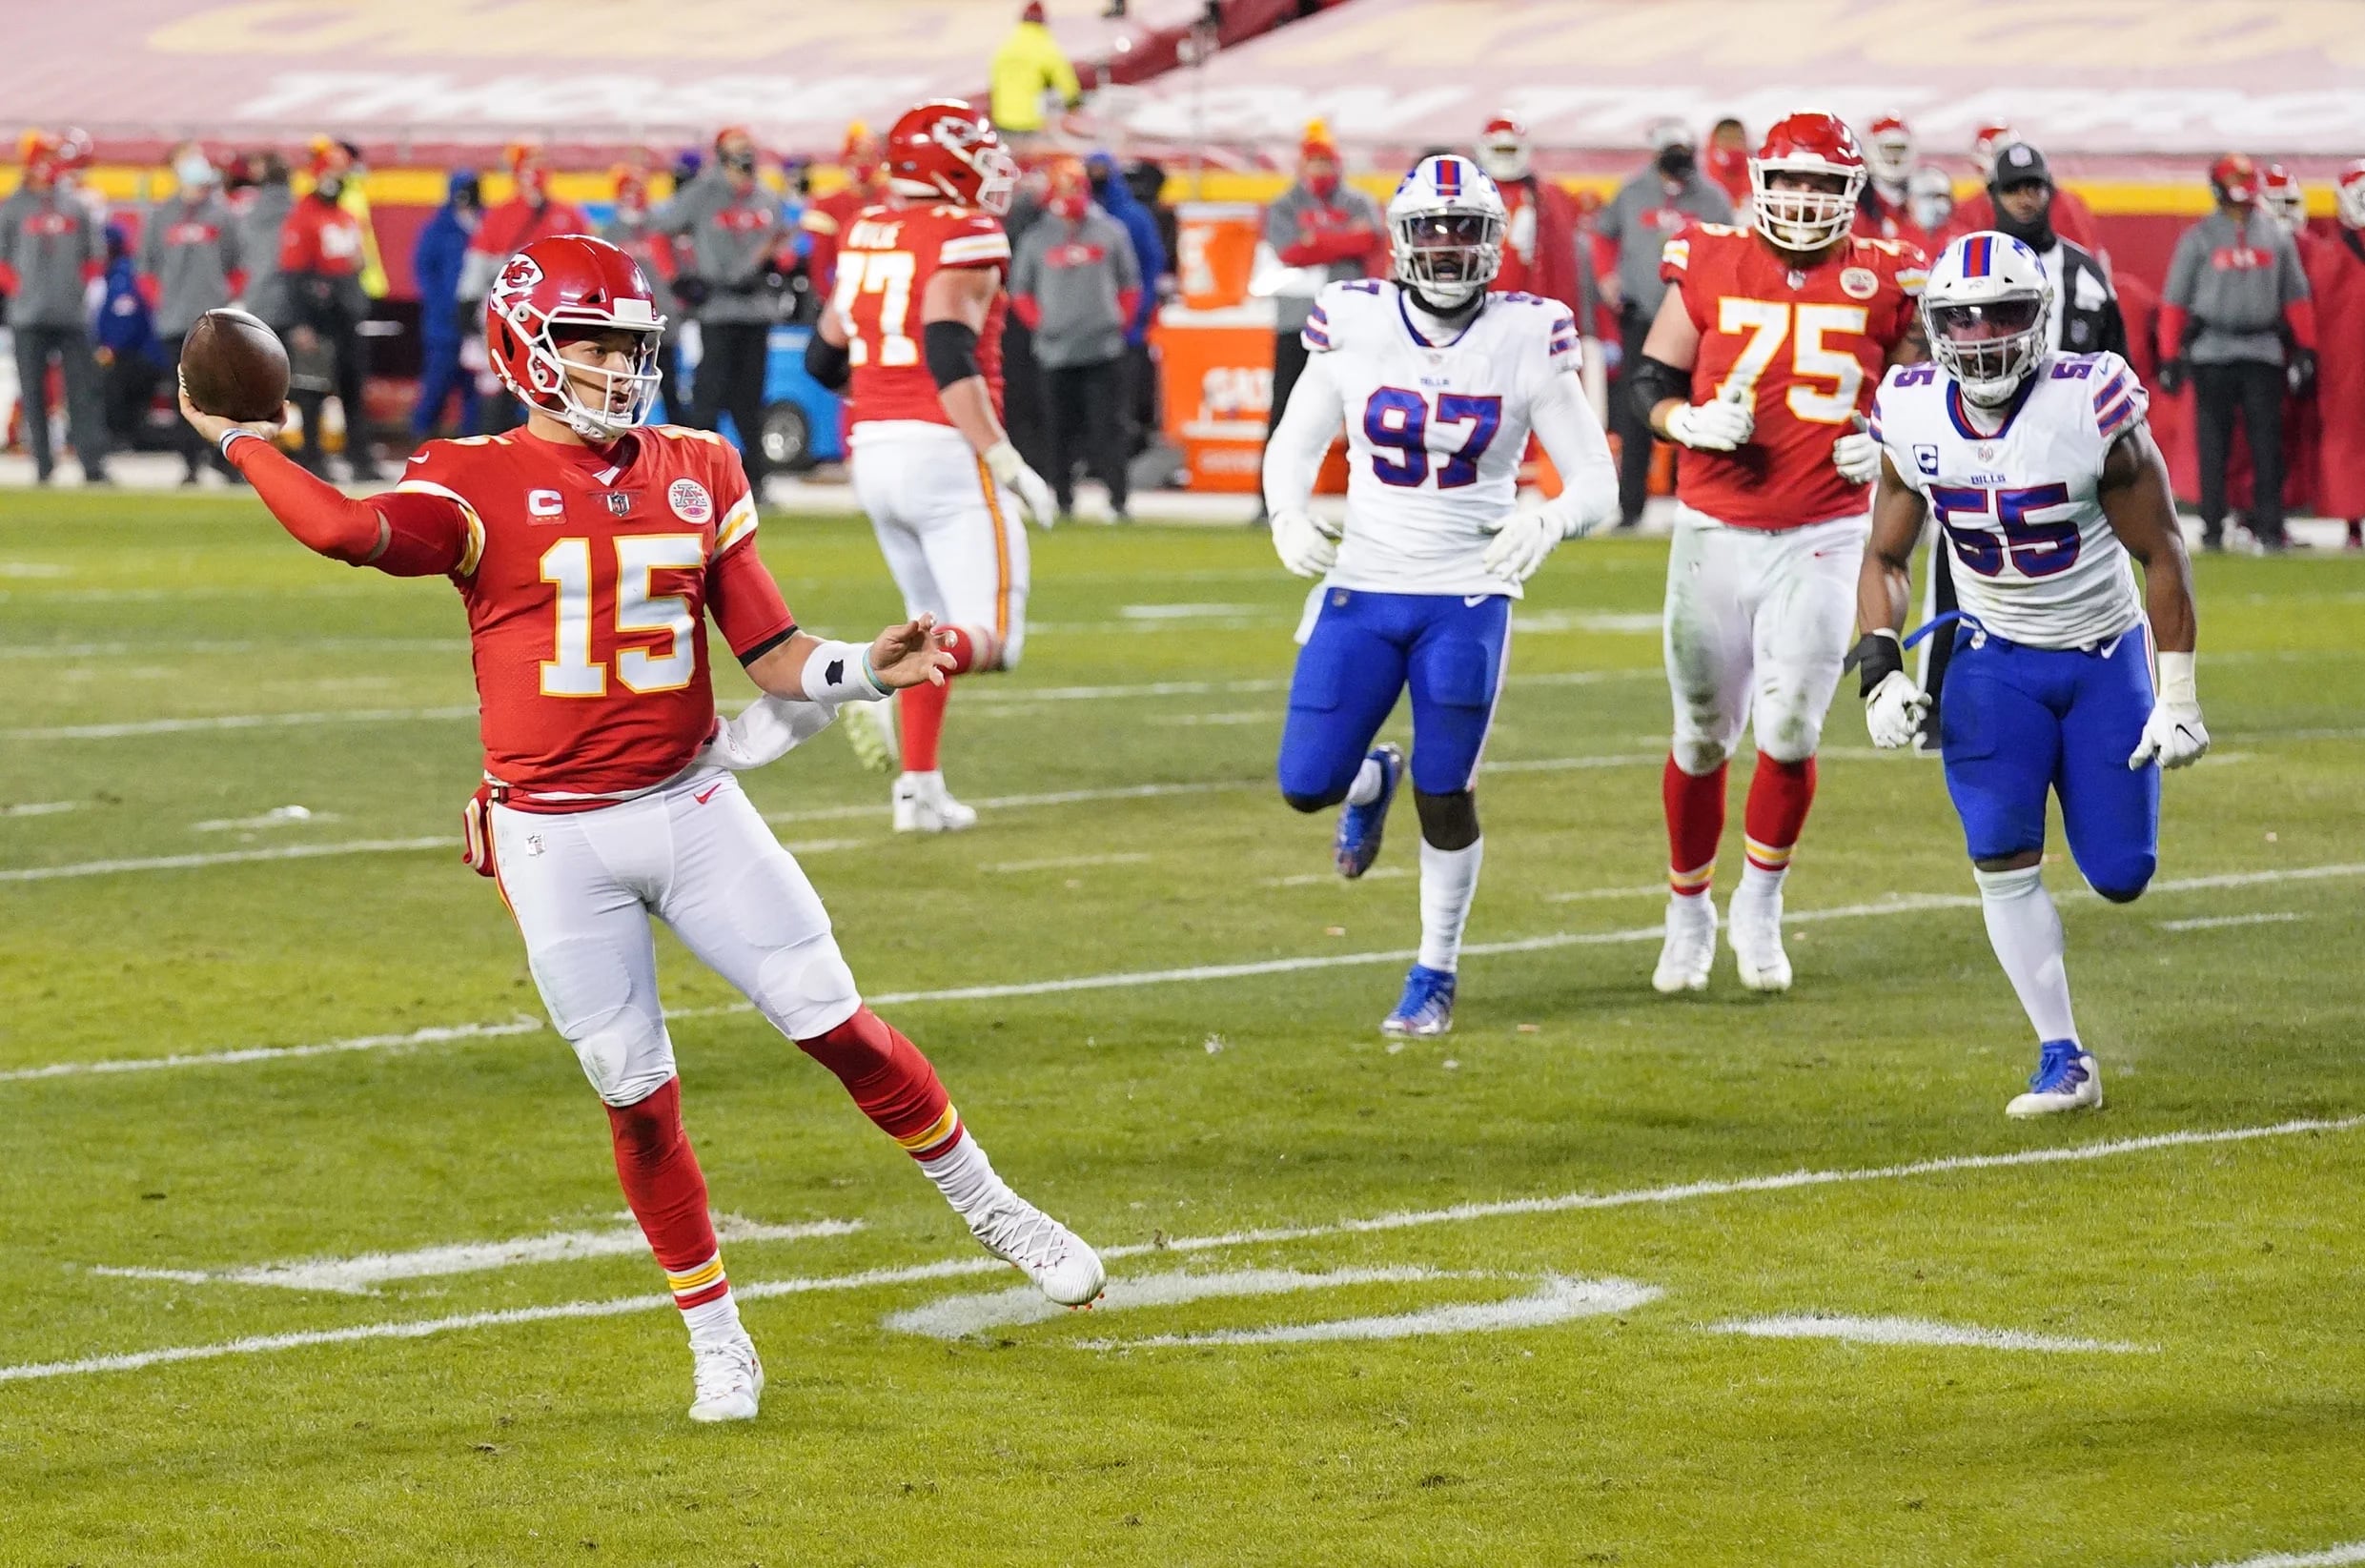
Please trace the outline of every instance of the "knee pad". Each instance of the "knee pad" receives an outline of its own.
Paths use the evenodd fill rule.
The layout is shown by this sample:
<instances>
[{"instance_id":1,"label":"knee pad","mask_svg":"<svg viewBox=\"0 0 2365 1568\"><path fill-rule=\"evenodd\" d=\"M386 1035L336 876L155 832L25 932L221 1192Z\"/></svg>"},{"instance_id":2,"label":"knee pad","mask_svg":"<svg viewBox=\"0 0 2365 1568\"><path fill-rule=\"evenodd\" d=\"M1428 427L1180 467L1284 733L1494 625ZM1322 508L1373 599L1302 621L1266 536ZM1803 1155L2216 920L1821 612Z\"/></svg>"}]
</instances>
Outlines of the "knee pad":
<instances>
[{"instance_id":1,"label":"knee pad","mask_svg":"<svg viewBox=\"0 0 2365 1568\"><path fill-rule=\"evenodd\" d=\"M831 934L826 931L768 955L759 967L754 1003L771 1023L792 1040L806 1040L826 1033L852 1016L861 1004L859 989Z\"/></svg>"},{"instance_id":2,"label":"knee pad","mask_svg":"<svg viewBox=\"0 0 2365 1568\"><path fill-rule=\"evenodd\" d=\"M1415 802L1420 824L1423 841L1437 849L1451 851L1466 848L1481 836L1473 792L1464 790L1442 794L1429 794L1415 790Z\"/></svg>"},{"instance_id":3,"label":"knee pad","mask_svg":"<svg viewBox=\"0 0 2365 1568\"><path fill-rule=\"evenodd\" d=\"M638 995L623 955L597 938L569 938L529 953L529 965L556 1029L569 1042L596 1093L610 1106L631 1105L642 1100L674 1076L673 1051L654 995Z\"/></svg>"},{"instance_id":4,"label":"knee pad","mask_svg":"<svg viewBox=\"0 0 2365 1568\"><path fill-rule=\"evenodd\" d=\"M2089 884L2099 896L2113 904L2129 904L2139 898L2147 888L2156 867L2156 856L2148 854L2131 856L2090 870L2083 866Z\"/></svg>"},{"instance_id":5,"label":"knee pad","mask_svg":"<svg viewBox=\"0 0 2365 1568\"><path fill-rule=\"evenodd\" d=\"M1824 714L1813 711L1797 693L1762 690L1753 710L1752 723L1758 750L1778 762L1794 764L1814 755L1819 747Z\"/></svg>"},{"instance_id":6,"label":"knee pad","mask_svg":"<svg viewBox=\"0 0 2365 1568\"><path fill-rule=\"evenodd\" d=\"M1729 748L1715 737L1679 725L1671 744L1671 753L1680 770L1689 776L1698 778L1711 773L1729 760Z\"/></svg>"}]
</instances>

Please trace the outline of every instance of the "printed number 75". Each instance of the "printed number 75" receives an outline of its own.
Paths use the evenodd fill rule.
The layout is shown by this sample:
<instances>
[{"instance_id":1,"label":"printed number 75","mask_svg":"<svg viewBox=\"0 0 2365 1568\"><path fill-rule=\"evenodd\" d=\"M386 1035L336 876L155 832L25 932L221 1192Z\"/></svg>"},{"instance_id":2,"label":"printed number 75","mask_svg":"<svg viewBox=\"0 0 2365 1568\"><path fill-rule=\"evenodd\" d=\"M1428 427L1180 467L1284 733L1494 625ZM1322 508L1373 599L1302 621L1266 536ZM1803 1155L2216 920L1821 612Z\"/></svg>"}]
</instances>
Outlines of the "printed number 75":
<instances>
[{"instance_id":1,"label":"printed number 75","mask_svg":"<svg viewBox=\"0 0 2365 1568\"><path fill-rule=\"evenodd\" d=\"M1426 441L1431 415L1428 400L1420 392L1383 386L1373 393L1363 413L1363 434L1374 448L1373 469L1382 482L1401 488L1422 485L1431 476L1431 455ZM1462 488L1477 482L1478 463L1501 426L1502 399L1498 396L1438 394L1434 417L1438 424L1470 424L1470 436L1436 470L1438 489Z\"/></svg>"},{"instance_id":2,"label":"printed number 75","mask_svg":"<svg viewBox=\"0 0 2365 1568\"><path fill-rule=\"evenodd\" d=\"M1864 335L1868 329L1868 312L1865 306L1772 301L1725 296L1719 300L1718 331L1724 335L1748 334L1718 393L1736 384L1749 388L1752 397L1786 339L1792 343L1791 379L1786 397L1789 410L1799 419L1817 423L1845 424L1855 413L1865 372L1853 353L1826 345L1827 335ZM1807 383L1816 379L1832 383L1828 391Z\"/></svg>"}]
</instances>

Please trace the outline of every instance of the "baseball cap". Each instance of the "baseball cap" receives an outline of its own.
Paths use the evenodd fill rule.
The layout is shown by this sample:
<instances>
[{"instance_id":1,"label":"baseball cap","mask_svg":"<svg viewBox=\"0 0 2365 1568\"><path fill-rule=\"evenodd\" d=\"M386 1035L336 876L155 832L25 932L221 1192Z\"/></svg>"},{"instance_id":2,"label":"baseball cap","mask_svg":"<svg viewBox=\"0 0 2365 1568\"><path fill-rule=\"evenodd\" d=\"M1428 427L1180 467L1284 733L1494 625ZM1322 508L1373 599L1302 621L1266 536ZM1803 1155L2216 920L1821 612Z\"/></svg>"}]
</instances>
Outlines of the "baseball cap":
<instances>
[{"instance_id":1,"label":"baseball cap","mask_svg":"<svg viewBox=\"0 0 2365 1568\"><path fill-rule=\"evenodd\" d=\"M2016 185L2037 182L2053 185L2046 159L2041 151L2029 143L2015 141L1996 150L1989 184L2001 190Z\"/></svg>"}]
</instances>

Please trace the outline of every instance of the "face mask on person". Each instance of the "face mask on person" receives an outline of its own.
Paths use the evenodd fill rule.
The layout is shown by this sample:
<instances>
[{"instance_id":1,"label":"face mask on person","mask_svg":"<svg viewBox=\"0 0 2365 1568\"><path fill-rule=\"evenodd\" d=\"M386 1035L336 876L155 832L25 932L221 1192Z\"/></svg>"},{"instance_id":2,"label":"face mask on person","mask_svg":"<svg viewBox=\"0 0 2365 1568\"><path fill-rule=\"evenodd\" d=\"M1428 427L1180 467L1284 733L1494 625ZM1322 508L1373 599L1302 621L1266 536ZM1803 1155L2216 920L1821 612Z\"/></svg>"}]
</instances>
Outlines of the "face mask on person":
<instances>
[{"instance_id":1,"label":"face mask on person","mask_svg":"<svg viewBox=\"0 0 2365 1568\"><path fill-rule=\"evenodd\" d=\"M2050 220L2051 193L2048 189L2045 201L2032 217L2025 220L2015 217L2007 202L1998 196L1993 201L1993 226L1995 230L2020 241L2040 254L2049 251L2057 241Z\"/></svg>"},{"instance_id":2,"label":"face mask on person","mask_svg":"<svg viewBox=\"0 0 2365 1568\"><path fill-rule=\"evenodd\" d=\"M1054 215L1072 222L1081 221L1086 215L1089 206L1088 198L1080 193L1070 193L1054 195L1048 204L1049 209Z\"/></svg>"},{"instance_id":3,"label":"face mask on person","mask_svg":"<svg viewBox=\"0 0 2365 1568\"><path fill-rule=\"evenodd\" d=\"M340 199L344 184L342 176L335 174L322 174L316 182L316 193L325 200L335 203Z\"/></svg>"},{"instance_id":4,"label":"face mask on person","mask_svg":"<svg viewBox=\"0 0 2365 1568\"><path fill-rule=\"evenodd\" d=\"M738 176L751 176L755 173L756 160L753 152L749 150L732 152L722 154L718 160L726 172Z\"/></svg>"},{"instance_id":5,"label":"face mask on person","mask_svg":"<svg viewBox=\"0 0 2365 1568\"><path fill-rule=\"evenodd\" d=\"M1307 169L1303 176L1303 182L1308 192L1319 200L1327 201L1338 192L1340 182L1337 171L1334 167L1317 166Z\"/></svg>"},{"instance_id":6,"label":"face mask on person","mask_svg":"<svg viewBox=\"0 0 2365 1568\"><path fill-rule=\"evenodd\" d=\"M1677 145L1663 148L1657 156L1656 165L1660 173L1667 179L1679 181L1689 180L1697 168L1696 151L1689 147Z\"/></svg>"},{"instance_id":7,"label":"face mask on person","mask_svg":"<svg viewBox=\"0 0 2365 1568\"><path fill-rule=\"evenodd\" d=\"M190 153L183 154L173 162L173 173L176 183L185 191L194 193L211 186L215 179L215 173L212 165L201 153Z\"/></svg>"}]
</instances>

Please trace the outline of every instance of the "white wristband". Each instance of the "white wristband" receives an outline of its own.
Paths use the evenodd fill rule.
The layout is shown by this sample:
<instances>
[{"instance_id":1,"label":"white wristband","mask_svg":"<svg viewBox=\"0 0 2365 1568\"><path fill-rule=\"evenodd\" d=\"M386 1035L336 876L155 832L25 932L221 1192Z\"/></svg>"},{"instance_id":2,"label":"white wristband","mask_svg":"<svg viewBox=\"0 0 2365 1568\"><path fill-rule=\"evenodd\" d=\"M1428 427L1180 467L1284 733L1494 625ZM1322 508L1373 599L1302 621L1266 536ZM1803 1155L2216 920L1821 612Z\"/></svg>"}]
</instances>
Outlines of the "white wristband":
<instances>
[{"instance_id":1,"label":"white wristband","mask_svg":"<svg viewBox=\"0 0 2365 1568\"><path fill-rule=\"evenodd\" d=\"M223 457L227 459L232 444L241 438L261 440L265 438L253 431L234 426L225 431L219 441L219 449Z\"/></svg>"},{"instance_id":2,"label":"white wristband","mask_svg":"<svg viewBox=\"0 0 2365 1568\"><path fill-rule=\"evenodd\" d=\"M2157 669L2159 681L2158 700L2161 703L2197 706L2195 677L2195 655L2191 652L2162 652L2157 653Z\"/></svg>"},{"instance_id":3,"label":"white wristband","mask_svg":"<svg viewBox=\"0 0 2365 1568\"><path fill-rule=\"evenodd\" d=\"M825 641L815 648L804 668L803 682L808 701L835 704L850 702L872 702L886 699L890 693L877 680L870 667L866 646L846 641Z\"/></svg>"}]
</instances>

